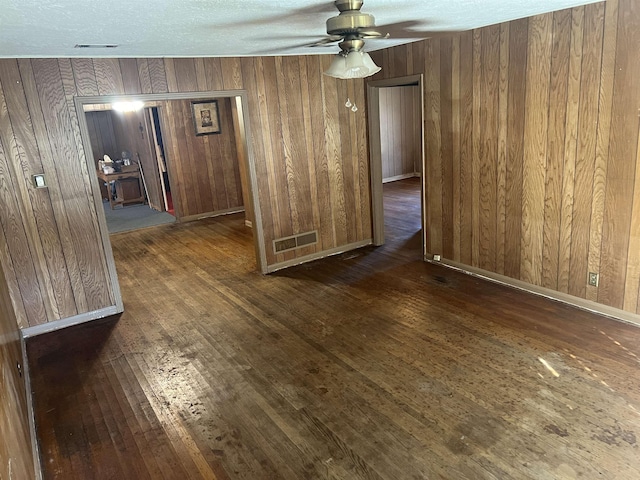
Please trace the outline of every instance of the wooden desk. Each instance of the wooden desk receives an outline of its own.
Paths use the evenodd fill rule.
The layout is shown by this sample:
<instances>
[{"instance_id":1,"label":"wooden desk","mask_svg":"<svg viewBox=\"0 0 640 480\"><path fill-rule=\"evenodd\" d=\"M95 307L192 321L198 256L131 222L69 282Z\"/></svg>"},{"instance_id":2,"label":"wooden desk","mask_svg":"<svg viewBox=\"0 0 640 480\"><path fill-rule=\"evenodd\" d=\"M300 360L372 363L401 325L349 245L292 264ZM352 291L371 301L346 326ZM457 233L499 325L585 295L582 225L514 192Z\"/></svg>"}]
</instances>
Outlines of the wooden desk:
<instances>
[{"instance_id":1,"label":"wooden desk","mask_svg":"<svg viewBox=\"0 0 640 480\"><path fill-rule=\"evenodd\" d=\"M138 165L122 166L123 171L110 174L107 174L100 170L97 171L97 176L108 184L107 191L111 209L114 209L115 205L126 205L132 203L145 203L144 191ZM112 191L110 187L110 182L115 182L116 195L114 199Z\"/></svg>"}]
</instances>

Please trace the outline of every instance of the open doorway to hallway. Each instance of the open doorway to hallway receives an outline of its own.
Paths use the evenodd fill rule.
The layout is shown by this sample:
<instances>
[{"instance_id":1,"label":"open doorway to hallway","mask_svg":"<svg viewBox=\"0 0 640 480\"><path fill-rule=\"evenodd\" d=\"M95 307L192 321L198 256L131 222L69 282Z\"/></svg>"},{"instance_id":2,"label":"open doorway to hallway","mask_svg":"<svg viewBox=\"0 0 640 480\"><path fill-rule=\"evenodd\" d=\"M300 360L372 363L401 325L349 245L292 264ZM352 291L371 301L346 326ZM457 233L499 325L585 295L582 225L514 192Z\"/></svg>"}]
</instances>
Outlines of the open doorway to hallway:
<instances>
[{"instance_id":1,"label":"open doorway to hallway","mask_svg":"<svg viewBox=\"0 0 640 480\"><path fill-rule=\"evenodd\" d=\"M425 255L423 230L424 220L423 170L424 166L422 75L413 76L369 82L368 89L373 225L374 244L379 245L400 240L413 244Z\"/></svg>"},{"instance_id":2,"label":"open doorway to hallway","mask_svg":"<svg viewBox=\"0 0 640 480\"><path fill-rule=\"evenodd\" d=\"M237 105L234 97L217 97L204 100L182 99L169 99L141 102L119 102L88 104L84 105L86 121L106 219L107 228L110 234L180 221L187 221L230 213L244 212L249 201L247 180L240 173L245 169L241 162L245 157L244 143L239 140L241 127L238 114L234 114ZM201 114L206 111L210 120L206 126L198 130L195 105Z\"/></svg>"}]
</instances>

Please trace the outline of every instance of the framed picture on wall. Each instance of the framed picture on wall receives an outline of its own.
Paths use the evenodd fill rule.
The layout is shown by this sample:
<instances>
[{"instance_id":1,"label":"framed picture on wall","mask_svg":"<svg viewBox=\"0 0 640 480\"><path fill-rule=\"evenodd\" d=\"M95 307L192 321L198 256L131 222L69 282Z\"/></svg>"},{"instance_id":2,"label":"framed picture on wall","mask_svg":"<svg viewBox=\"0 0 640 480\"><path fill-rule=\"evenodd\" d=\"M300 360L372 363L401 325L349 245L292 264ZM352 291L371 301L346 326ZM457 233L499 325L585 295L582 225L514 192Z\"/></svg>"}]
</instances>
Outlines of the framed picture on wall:
<instances>
[{"instance_id":1,"label":"framed picture on wall","mask_svg":"<svg viewBox=\"0 0 640 480\"><path fill-rule=\"evenodd\" d=\"M195 127L195 132L197 136L212 134L217 134L221 133L217 100L207 100L205 101L195 101L191 102L193 116Z\"/></svg>"}]
</instances>

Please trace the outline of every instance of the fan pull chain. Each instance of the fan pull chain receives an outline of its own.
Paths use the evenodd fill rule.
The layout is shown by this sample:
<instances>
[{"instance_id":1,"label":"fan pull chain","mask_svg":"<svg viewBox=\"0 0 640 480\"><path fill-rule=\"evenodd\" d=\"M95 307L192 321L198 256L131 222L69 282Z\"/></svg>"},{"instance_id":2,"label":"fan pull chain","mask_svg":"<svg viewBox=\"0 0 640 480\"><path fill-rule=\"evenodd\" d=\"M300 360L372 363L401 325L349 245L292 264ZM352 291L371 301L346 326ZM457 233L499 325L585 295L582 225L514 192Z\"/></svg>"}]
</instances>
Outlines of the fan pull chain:
<instances>
[{"instance_id":1,"label":"fan pull chain","mask_svg":"<svg viewBox=\"0 0 640 480\"><path fill-rule=\"evenodd\" d=\"M358 107L354 104L356 103L352 103L348 97L345 105L346 108L350 108L353 113L354 111L354 113L358 111Z\"/></svg>"}]
</instances>

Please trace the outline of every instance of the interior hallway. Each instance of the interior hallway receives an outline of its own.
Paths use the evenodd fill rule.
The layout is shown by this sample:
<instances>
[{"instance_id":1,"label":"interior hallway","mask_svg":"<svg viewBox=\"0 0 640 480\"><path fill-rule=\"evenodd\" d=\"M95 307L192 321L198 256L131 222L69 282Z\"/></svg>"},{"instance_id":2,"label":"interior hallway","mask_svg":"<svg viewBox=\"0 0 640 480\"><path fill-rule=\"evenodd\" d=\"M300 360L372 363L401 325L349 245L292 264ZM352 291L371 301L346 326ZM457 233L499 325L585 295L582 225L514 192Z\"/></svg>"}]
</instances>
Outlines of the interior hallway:
<instances>
[{"instance_id":1,"label":"interior hallway","mask_svg":"<svg viewBox=\"0 0 640 480\"><path fill-rule=\"evenodd\" d=\"M255 272L251 234L240 214L183 224L165 225L111 237L126 308L119 321L107 319L28 340L38 435L46 478L79 479L100 478L335 479L640 478L640 462L636 437L640 424L640 392L637 386L640 349L640 329L420 261L419 219L401 194L410 180L384 185L388 244L378 248L366 248L265 276Z\"/></svg>"}]
</instances>

